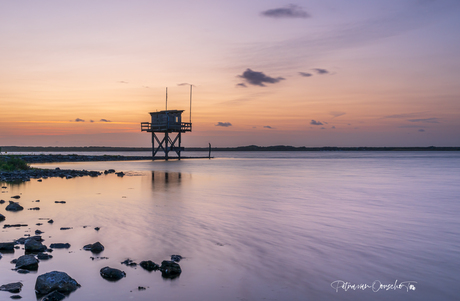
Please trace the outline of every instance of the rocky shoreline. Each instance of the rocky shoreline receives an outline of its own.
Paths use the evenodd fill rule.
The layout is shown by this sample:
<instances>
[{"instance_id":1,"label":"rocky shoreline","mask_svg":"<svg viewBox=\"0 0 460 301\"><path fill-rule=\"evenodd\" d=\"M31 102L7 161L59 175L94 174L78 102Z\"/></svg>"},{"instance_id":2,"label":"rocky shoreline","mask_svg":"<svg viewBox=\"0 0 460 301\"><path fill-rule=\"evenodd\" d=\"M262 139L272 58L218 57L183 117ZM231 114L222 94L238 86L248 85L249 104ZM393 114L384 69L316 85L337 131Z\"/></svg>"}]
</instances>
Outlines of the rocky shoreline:
<instances>
[{"instance_id":1,"label":"rocky shoreline","mask_svg":"<svg viewBox=\"0 0 460 301\"><path fill-rule=\"evenodd\" d=\"M29 163L44 163L67 162L80 162L103 161L125 161L146 160L150 160L153 158L150 156L131 156L109 155L98 156L80 155L72 154L68 155L56 154L51 154L49 155L15 155L15 157L19 158Z\"/></svg>"}]
</instances>

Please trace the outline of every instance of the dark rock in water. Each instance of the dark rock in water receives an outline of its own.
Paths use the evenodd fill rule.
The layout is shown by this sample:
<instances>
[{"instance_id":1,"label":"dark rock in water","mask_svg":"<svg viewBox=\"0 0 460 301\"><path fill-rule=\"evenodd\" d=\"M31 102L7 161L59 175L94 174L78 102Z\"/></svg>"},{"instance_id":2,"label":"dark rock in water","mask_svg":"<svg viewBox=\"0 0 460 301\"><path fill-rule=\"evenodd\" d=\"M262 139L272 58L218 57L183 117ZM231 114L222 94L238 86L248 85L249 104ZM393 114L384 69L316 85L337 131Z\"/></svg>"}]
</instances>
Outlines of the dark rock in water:
<instances>
[{"instance_id":1,"label":"dark rock in water","mask_svg":"<svg viewBox=\"0 0 460 301\"><path fill-rule=\"evenodd\" d=\"M40 242L32 238L30 238L25 241L24 245L27 252L42 252L47 250L47 247Z\"/></svg>"},{"instance_id":2,"label":"dark rock in water","mask_svg":"<svg viewBox=\"0 0 460 301\"><path fill-rule=\"evenodd\" d=\"M113 281L116 281L121 279L124 277L126 277L126 273L123 271L114 268L106 267L105 267L100 270L100 272L101 276L105 279Z\"/></svg>"},{"instance_id":3,"label":"dark rock in water","mask_svg":"<svg viewBox=\"0 0 460 301\"><path fill-rule=\"evenodd\" d=\"M18 199L21 197L18 195L14 195L16 196L11 196L11 198Z\"/></svg>"},{"instance_id":4,"label":"dark rock in water","mask_svg":"<svg viewBox=\"0 0 460 301\"><path fill-rule=\"evenodd\" d=\"M73 229L73 227L61 227L60 230L68 230Z\"/></svg>"},{"instance_id":5,"label":"dark rock in water","mask_svg":"<svg viewBox=\"0 0 460 301\"><path fill-rule=\"evenodd\" d=\"M34 233L37 235L45 233L44 232L38 229L34 231L36 232Z\"/></svg>"},{"instance_id":6,"label":"dark rock in water","mask_svg":"<svg viewBox=\"0 0 460 301\"><path fill-rule=\"evenodd\" d=\"M3 200L4 199L0 200L0 204L4 204L6 202Z\"/></svg>"},{"instance_id":7,"label":"dark rock in water","mask_svg":"<svg viewBox=\"0 0 460 301\"><path fill-rule=\"evenodd\" d=\"M68 243L54 243L50 245L50 248L57 249L70 248L71 245Z\"/></svg>"},{"instance_id":8,"label":"dark rock in water","mask_svg":"<svg viewBox=\"0 0 460 301\"><path fill-rule=\"evenodd\" d=\"M44 260L51 259L53 256L49 254L40 252L40 253L37 254L37 258L40 260Z\"/></svg>"},{"instance_id":9,"label":"dark rock in water","mask_svg":"<svg viewBox=\"0 0 460 301\"><path fill-rule=\"evenodd\" d=\"M138 286L138 290L141 291L142 290L146 290L146 288L141 286Z\"/></svg>"},{"instance_id":10,"label":"dark rock in water","mask_svg":"<svg viewBox=\"0 0 460 301\"><path fill-rule=\"evenodd\" d=\"M51 219L47 222L51 224L55 222Z\"/></svg>"},{"instance_id":11,"label":"dark rock in water","mask_svg":"<svg viewBox=\"0 0 460 301\"><path fill-rule=\"evenodd\" d=\"M104 250L104 246L99 242L95 242L97 243L85 245L83 248L84 250L91 251L93 253L99 253L103 251Z\"/></svg>"},{"instance_id":12,"label":"dark rock in water","mask_svg":"<svg viewBox=\"0 0 460 301\"><path fill-rule=\"evenodd\" d=\"M23 284L20 282L14 282L16 283L11 283L3 285L0 286L0 291L7 291L11 293L18 293L21 291Z\"/></svg>"},{"instance_id":13,"label":"dark rock in water","mask_svg":"<svg viewBox=\"0 0 460 301\"><path fill-rule=\"evenodd\" d=\"M121 262L121 264L126 264L124 265L129 266L133 267L137 266L137 263L134 262L130 259L126 259L125 261Z\"/></svg>"},{"instance_id":14,"label":"dark rock in water","mask_svg":"<svg viewBox=\"0 0 460 301\"><path fill-rule=\"evenodd\" d=\"M5 220L5 216L1 214L0 215L0 221L4 221Z\"/></svg>"},{"instance_id":15,"label":"dark rock in water","mask_svg":"<svg viewBox=\"0 0 460 301\"><path fill-rule=\"evenodd\" d=\"M30 270L23 269L19 269L16 271L20 274L26 274L30 273Z\"/></svg>"},{"instance_id":16,"label":"dark rock in water","mask_svg":"<svg viewBox=\"0 0 460 301\"><path fill-rule=\"evenodd\" d=\"M120 177L122 177L126 174L125 173L121 171L122 172L117 172L116 175Z\"/></svg>"},{"instance_id":17,"label":"dark rock in water","mask_svg":"<svg viewBox=\"0 0 460 301\"><path fill-rule=\"evenodd\" d=\"M35 290L38 295L44 295L48 294L53 291L57 291L61 293L69 293L75 290L81 286L77 282L77 281L64 272L54 271L38 276L35 285Z\"/></svg>"},{"instance_id":18,"label":"dark rock in water","mask_svg":"<svg viewBox=\"0 0 460 301\"><path fill-rule=\"evenodd\" d=\"M141 261L140 264L141 267L148 271L152 271L157 270L161 267L159 265L150 260L146 261Z\"/></svg>"},{"instance_id":19,"label":"dark rock in water","mask_svg":"<svg viewBox=\"0 0 460 301\"><path fill-rule=\"evenodd\" d=\"M5 228L13 228L22 227L26 227L29 225L25 224L6 224L2 227Z\"/></svg>"},{"instance_id":20,"label":"dark rock in water","mask_svg":"<svg viewBox=\"0 0 460 301\"><path fill-rule=\"evenodd\" d=\"M182 259L184 258L180 255L171 255L171 260L176 262L180 262L181 258Z\"/></svg>"},{"instance_id":21,"label":"dark rock in water","mask_svg":"<svg viewBox=\"0 0 460 301\"><path fill-rule=\"evenodd\" d=\"M19 295L13 295L9 297L12 299L20 299L23 297Z\"/></svg>"},{"instance_id":22,"label":"dark rock in water","mask_svg":"<svg viewBox=\"0 0 460 301\"><path fill-rule=\"evenodd\" d=\"M65 201L55 201L55 203L64 204L67 202Z\"/></svg>"},{"instance_id":23,"label":"dark rock in water","mask_svg":"<svg viewBox=\"0 0 460 301\"><path fill-rule=\"evenodd\" d=\"M65 295L57 291L53 291L45 296L41 301L59 301L64 299L65 297Z\"/></svg>"},{"instance_id":24,"label":"dark rock in water","mask_svg":"<svg viewBox=\"0 0 460 301\"><path fill-rule=\"evenodd\" d=\"M2 242L4 243L0 243L0 250L3 251L14 251L14 247L15 243L13 242Z\"/></svg>"},{"instance_id":25,"label":"dark rock in water","mask_svg":"<svg viewBox=\"0 0 460 301\"><path fill-rule=\"evenodd\" d=\"M94 230L99 231L100 229L100 227L95 227Z\"/></svg>"},{"instance_id":26,"label":"dark rock in water","mask_svg":"<svg viewBox=\"0 0 460 301\"><path fill-rule=\"evenodd\" d=\"M39 261L32 255L24 255L22 256L21 256L17 259L15 268L18 269L33 270L37 270L38 268L38 263Z\"/></svg>"},{"instance_id":27,"label":"dark rock in water","mask_svg":"<svg viewBox=\"0 0 460 301\"><path fill-rule=\"evenodd\" d=\"M43 225L43 223L38 223L35 225L39 226Z\"/></svg>"},{"instance_id":28,"label":"dark rock in water","mask_svg":"<svg viewBox=\"0 0 460 301\"><path fill-rule=\"evenodd\" d=\"M35 202L40 202L40 200L36 200Z\"/></svg>"},{"instance_id":29,"label":"dark rock in water","mask_svg":"<svg viewBox=\"0 0 460 301\"><path fill-rule=\"evenodd\" d=\"M181 273L182 272L180 266L176 262L172 261L163 261L161 265L160 270L162 273L162 277L167 278L173 279L179 276Z\"/></svg>"},{"instance_id":30,"label":"dark rock in water","mask_svg":"<svg viewBox=\"0 0 460 301\"><path fill-rule=\"evenodd\" d=\"M38 207L34 207L32 208L27 209L29 210L40 210L40 208Z\"/></svg>"},{"instance_id":31,"label":"dark rock in water","mask_svg":"<svg viewBox=\"0 0 460 301\"><path fill-rule=\"evenodd\" d=\"M5 208L5 210L10 211L20 211L24 209L20 204L19 206L19 203L11 201L9 201L9 205Z\"/></svg>"}]
</instances>

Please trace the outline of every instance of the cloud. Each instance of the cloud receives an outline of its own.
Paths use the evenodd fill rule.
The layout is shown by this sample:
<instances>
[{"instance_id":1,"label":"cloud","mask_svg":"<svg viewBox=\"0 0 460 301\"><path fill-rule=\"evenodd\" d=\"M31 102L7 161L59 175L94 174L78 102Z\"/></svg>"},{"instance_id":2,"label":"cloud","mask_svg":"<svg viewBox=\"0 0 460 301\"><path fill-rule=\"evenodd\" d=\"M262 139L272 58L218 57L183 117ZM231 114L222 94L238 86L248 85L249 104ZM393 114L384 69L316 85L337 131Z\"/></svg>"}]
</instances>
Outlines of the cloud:
<instances>
[{"instance_id":1,"label":"cloud","mask_svg":"<svg viewBox=\"0 0 460 301\"><path fill-rule=\"evenodd\" d=\"M100 119L100 122L112 122L110 120L104 119Z\"/></svg>"},{"instance_id":2,"label":"cloud","mask_svg":"<svg viewBox=\"0 0 460 301\"><path fill-rule=\"evenodd\" d=\"M328 74L329 72L328 70L319 68L315 68L311 70L315 70L313 71L317 72L317 74Z\"/></svg>"},{"instance_id":3,"label":"cloud","mask_svg":"<svg viewBox=\"0 0 460 301\"><path fill-rule=\"evenodd\" d=\"M425 130L423 129L419 129L418 132L425 132Z\"/></svg>"},{"instance_id":4,"label":"cloud","mask_svg":"<svg viewBox=\"0 0 460 301\"><path fill-rule=\"evenodd\" d=\"M85 120L78 118L77 119L76 117L75 122L85 122Z\"/></svg>"},{"instance_id":5,"label":"cloud","mask_svg":"<svg viewBox=\"0 0 460 301\"><path fill-rule=\"evenodd\" d=\"M270 126L263 126L263 128L272 129L274 128Z\"/></svg>"},{"instance_id":6,"label":"cloud","mask_svg":"<svg viewBox=\"0 0 460 301\"><path fill-rule=\"evenodd\" d=\"M413 122L430 123L439 123L439 118L426 118L424 119L410 119L407 121Z\"/></svg>"},{"instance_id":7,"label":"cloud","mask_svg":"<svg viewBox=\"0 0 460 301\"><path fill-rule=\"evenodd\" d=\"M93 121L95 120L90 120L91 123L95 122Z\"/></svg>"},{"instance_id":8,"label":"cloud","mask_svg":"<svg viewBox=\"0 0 460 301\"><path fill-rule=\"evenodd\" d=\"M398 119L407 118L412 118L420 115L421 114L426 113L424 112L414 112L416 113L411 113L397 114L384 116L383 118L394 118Z\"/></svg>"},{"instance_id":9,"label":"cloud","mask_svg":"<svg viewBox=\"0 0 460 301\"><path fill-rule=\"evenodd\" d=\"M321 127L322 130L327 129L325 127Z\"/></svg>"},{"instance_id":10,"label":"cloud","mask_svg":"<svg viewBox=\"0 0 460 301\"><path fill-rule=\"evenodd\" d=\"M321 121L311 120L310 124L313 125L323 125L323 123L319 122Z\"/></svg>"},{"instance_id":11,"label":"cloud","mask_svg":"<svg viewBox=\"0 0 460 301\"><path fill-rule=\"evenodd\" d=\"M299 74L303 77L309 77L313 75L310 73L303 72L299 72Z\"/></svg>"},{"instance_id":12,"label":"cloud","mask_svg":"<svg viewBox=\"0 0 460 301\"><path fill-rule=\"evenodd\" d=\"M197 87L195 85L188 83L179 83L181 84L177 84L177 86L190 86Z\"/></svg>"},{"instance_id":13,"label":"cloud","mask_svg":"<svg viewBox=\"0 0 460 301\"><path fill-rule=\"evenodd\" d=\"M129 83L125 81L118 81L118 83L127 84Z\"/></svg>"},{"instance_id":14,"label":"cloud","mask_svg":"<svg viewBox=\"0 0 460 301\"><path fill-rule=\"evenodd\" d=\"M218 122L215 126L225 127L229 127L233 125L229 122Z\"/></svg>"},{"instance_id":15,"label":"cloud","mask_svg":"<svg viewBox=\"0 0 460 301\"><path fill-rule=\"evenodd\" d=\"M252 84L250 85L255 85L265 87L264 83L276 83L284 79L285 78L279 77L276 78L270 77L261 72L254 71L248 68L243 74L238 76L239 77L245 79L247 83Z\"/></svg>"},{"instance_id":16,"label":"cloud","mask_svg":"<svg viewBox=\"0 0 460 301\"><path fill-rule=\"evenodd\" d=\"M267 10L262 12L261 15L264 16L274 18L307 18L311 16L299 6L291 4L285 7L272 9Z\"/></svg>"},{"instance_id":17,"label":"cloud","mask_svg":"<svg viewBox=\"0 0 460 301\"><path fill-rule=\"evenodd\" d=\"M332 115L334 117L338 117L346 114L345 112L337 111L333 111L328 114Z\"/></svg>"},{"instance_id":18,"label":"cloud","mask_svg":"<svg viewBox=\"0 0 460 301\"><path fill-rule=\"evenodd\" d=\"M243 83L239 83L235 86L240 87L247 87L247 85Z\"/></svg>"},{"instance_id":19,"label":"cloud","mask_svg":"<svg viewBox=\"0 0 460 301\"><path fill-rule=\"evenodd\" d=\"M333 129L336 129L336 127L334 126L330 127Z\"/></svg>"}]
</instances>

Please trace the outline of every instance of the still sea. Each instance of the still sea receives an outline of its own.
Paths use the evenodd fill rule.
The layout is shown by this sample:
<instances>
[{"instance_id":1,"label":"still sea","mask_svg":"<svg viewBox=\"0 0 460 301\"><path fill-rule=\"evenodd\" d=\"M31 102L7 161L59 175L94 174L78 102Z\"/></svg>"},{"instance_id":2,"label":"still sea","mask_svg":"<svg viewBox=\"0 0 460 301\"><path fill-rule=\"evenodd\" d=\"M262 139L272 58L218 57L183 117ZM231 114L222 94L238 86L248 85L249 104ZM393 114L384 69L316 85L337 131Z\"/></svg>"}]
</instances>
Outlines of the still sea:
<instances>
[{"instance_id":1,"label":"still sea","mask_svg":"<svg viewBox=\"0 0 460 301\"><path fill-rule=\"evenodd\" d=\"M124 178L113 174L68 179L50 178L40 181L36 179L20 184L2 184L0 199L7 201L0 209L6 220L0 223L0 242L11 241L40 230L45 243L70 243L70 249L54 249L52 259L40 261L38 271L27 274L17 273L10 261L24 254L22 247L13 253L3 253L0 262L0 285L20 281L24 285L20 294L23 300L37 300L34 289L37 276L53 270L66 272L82 286L65 299L67 300L340 300L460 300L460 152L213 152L214 159L183 160L34 164L33 167L50 168L124 171ZM163 278L160 271L149 272L138 266L127 266L120 263L127 259L137 262L151 260L159 264L174 254L184 257L179 263L183 273L176 279ZM110 282L100 277L99 270L106 266L126 271L126 277L116 282ZM4 211L8 202L15 195L21 195L17 201L25 208L19 212ZM98 241L105 245L105 250L97 255L83 250L83 246ZM27 227L3 228L3 224L27 224ZM0 292L0 300L9 300L10 292ZM130 152L122 155L149 155ZM41 210L26 210L36 206Z\"/></svg>"}]
</instances>

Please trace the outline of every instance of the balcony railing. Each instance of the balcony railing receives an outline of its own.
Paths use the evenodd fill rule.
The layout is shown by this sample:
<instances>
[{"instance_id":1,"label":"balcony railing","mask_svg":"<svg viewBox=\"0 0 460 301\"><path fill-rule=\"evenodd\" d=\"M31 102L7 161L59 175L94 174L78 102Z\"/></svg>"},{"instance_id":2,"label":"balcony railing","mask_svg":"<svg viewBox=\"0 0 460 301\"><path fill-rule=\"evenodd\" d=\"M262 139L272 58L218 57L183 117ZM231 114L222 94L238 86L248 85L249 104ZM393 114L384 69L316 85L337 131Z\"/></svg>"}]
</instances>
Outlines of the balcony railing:
<instances>
[{"instance_id":1,"label":"balcony railing","mask_svg":"<svg viewBox=\"0 0 460 301\"><path fill-rule=\"evenodd\" d=\"M142 122L141 125L141 131L154 132L169 132L167 131L176 132L182 132L191 131L192 129L192 124L190 123L175 123L171 124L165 123L157 123L153 124L148 122Z\"/></svg>"}]
</instances>

